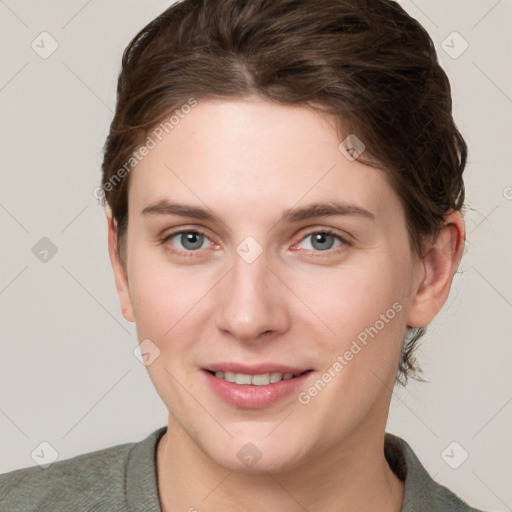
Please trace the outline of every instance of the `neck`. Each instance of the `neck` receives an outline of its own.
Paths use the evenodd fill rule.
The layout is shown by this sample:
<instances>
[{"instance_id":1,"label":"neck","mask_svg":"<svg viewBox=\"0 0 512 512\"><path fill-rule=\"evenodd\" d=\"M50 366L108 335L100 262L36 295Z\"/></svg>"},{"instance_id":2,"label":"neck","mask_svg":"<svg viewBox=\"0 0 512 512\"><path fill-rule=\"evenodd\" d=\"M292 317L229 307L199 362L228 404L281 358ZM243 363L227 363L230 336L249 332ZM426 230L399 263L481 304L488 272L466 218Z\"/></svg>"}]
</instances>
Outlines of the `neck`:
<instances>
[{"instance_id":1,"label":"neck","mask_svg":"<svg viewBox=\"0 0 512 512\"><path fill-rule=\"evenodd\" d=\"M380 510L384 512L400 512L403 500L404 485L391 470L384 456L384 428L378 436L374 427L371 433L360 427L339 448L318 455L292 470L246 474L230 471L218 465L203 452L170 415L167 433L160 440L157 451L157 475L162 512L189 511L233 512L241 510L278 510L286 512L302 512L306 510L322 510L326 512Z\"/></svg>"}]
</instances>

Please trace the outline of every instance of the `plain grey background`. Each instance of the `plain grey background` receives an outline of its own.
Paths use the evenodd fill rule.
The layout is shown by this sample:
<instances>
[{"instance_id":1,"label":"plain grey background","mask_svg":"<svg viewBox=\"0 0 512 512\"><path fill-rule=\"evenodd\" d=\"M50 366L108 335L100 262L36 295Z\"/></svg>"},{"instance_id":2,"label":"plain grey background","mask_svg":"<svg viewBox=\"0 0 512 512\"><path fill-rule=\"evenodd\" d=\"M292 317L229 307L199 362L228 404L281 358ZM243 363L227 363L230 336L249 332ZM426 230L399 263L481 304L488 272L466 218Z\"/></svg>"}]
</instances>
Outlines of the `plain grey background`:
<instances>
[{"instance_id":1,"label":"plain grey background","mask_svg":"<svg viewBox=\"0 0 512 512\"><path fill-rule=\"evenodd\" d=\"M140 29L172 3L159 0L94 0L50 1L0 0L0 130L2 186L0 190L0 221L3 245L0 273L1 340L0 353L0 473L36 464L31 454L47 441L58 453L58 460L121 443L138 441L167 422L167 412L133 350L138 345L134 325L125 321L120 312L107 250L105 214L92 192L100 183L101 152L115 105L115 91L122 50ZM420 347L419 359L428 383L410 382L406 388L395 388L387 430L407 440L432 476L474 506L491 510L511 510L512 412L512 328L509 320L512 315L512 177L509 152L512 110L512 0L402 0L401 5L426 28L435 42L441 62L452 83L455 119L469 147L469 159L465 175L468 212L466 216L467 247L448 300Z\"/></svg>"}]
</instances>

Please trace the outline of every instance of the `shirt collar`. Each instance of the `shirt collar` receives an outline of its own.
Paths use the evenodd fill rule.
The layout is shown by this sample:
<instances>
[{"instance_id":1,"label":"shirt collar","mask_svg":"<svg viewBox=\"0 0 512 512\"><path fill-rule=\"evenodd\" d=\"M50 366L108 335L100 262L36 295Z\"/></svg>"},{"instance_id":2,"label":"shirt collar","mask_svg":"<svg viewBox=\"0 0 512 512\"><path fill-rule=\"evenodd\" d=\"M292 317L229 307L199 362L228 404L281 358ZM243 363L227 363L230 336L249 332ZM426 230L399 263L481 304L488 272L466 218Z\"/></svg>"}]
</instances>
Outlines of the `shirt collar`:
<instances>
[{"instance_id":1,"label":"shirt collar","mask_svg":"<svg viewBox=\"0 0 512 512\"><path fill-rule=\"evenodd\" d=\"M436 502L436 484L427 472L407 442L392 434L386 432L384 447L386 459L391 468L400 480L405 481L404 498L401 512L430 512L432 503ZM141 442L136 444L130 453L125 480L125 493L130 511L161 512L158 491L156 468L156 450L158 442L167 430L167 425L155 431Z\"/></svg>"},{"instance_id":2,"label":"shirt collar","mask_svg":"<svg viewBox=\"0 0 512 512\"><path fill-rule=\"evenodd\" d=\"M159 441L167 429L167 425L155 431L142 441L134 445L129 457L125 478L125 494L129 511L138 512L142 510L146 512L161 512L158 490L156 467L156 449Z\"/></svg>"},{"instance_id":3,"label":"shirt collar","mask_svg":"<svg viewBox=\"0 0 512 512\"><path fill-rule=\"evenodd\" d=\"M391 468L400 480L405 481L404 498L401 512L431 512L432 508L432 504L436 502L437 496L436 488L439 487L430 476L421 463L408 443L402 439L390 433L385 433L385 456Z\"/></svg>"}]
</instances>

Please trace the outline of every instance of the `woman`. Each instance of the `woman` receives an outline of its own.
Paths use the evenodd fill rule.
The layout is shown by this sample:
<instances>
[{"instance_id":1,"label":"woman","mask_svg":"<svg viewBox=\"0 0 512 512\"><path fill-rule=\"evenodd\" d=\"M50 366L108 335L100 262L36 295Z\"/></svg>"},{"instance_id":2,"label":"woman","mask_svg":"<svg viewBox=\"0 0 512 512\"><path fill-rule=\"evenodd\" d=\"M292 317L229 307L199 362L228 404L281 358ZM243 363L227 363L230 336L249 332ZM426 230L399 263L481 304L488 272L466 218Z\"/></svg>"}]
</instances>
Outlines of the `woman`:
<instances>
[{"instance_id":1,"label":"woman","mask_svg":"<svg viewBox=\"0 0 512 512\"><path fill-rule=\"evenodd\" d=\"M124 53L115 115L105 147L102 185L97 195L106 199L110 255L123 316L136 324L142 356L156 389L169 411L168 424L141 442L118 446L55 463L46 469L27 468L2 476L6 510L282 511L319 510L443 511L472 509L453 493L432 480L406 441L385 432L393 386L417 375L413 353L417 342L444 305L464 248L465 232L462 215L467 147L452 118L450 86L427 32L395 2L384 0L250 0L186 0L170 7L136 36Z\"/></svg>"}]
</instances>

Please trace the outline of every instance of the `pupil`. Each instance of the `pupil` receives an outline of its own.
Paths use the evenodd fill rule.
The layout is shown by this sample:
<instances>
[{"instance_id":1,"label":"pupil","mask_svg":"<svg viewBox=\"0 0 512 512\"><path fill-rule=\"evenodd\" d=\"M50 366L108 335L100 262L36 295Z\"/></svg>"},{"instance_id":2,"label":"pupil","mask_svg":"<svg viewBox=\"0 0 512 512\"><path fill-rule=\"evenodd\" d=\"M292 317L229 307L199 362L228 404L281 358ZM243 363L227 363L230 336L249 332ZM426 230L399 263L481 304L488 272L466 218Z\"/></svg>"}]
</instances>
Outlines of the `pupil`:
<instances>
[{"instance_id":1,"label":"pupil","mask_svg":"<svg viewBox=\"0 0 512 512\"><path fill-rule=\"evenodd\" d=\"M199 233L194 233L188 232L190 233L183 233L181 236L181 242L184 247L191 250L200 248L203 243L203 236Z\"/></svg>"},{"instance_id":2,"label":"pupil","mask_svg":"<svg viewBox=\"0 0 512 512\"><path fill-rule=\"evenodd\" d=\"M315 248L320 249L328 249L332 247L334 240L332 236L326 233L317 233L315 237L314 236L314 241L313 245L315 246L315 244L319 243L320 245L319 247L315 247Z\"/></svg>"}]
</instances>

